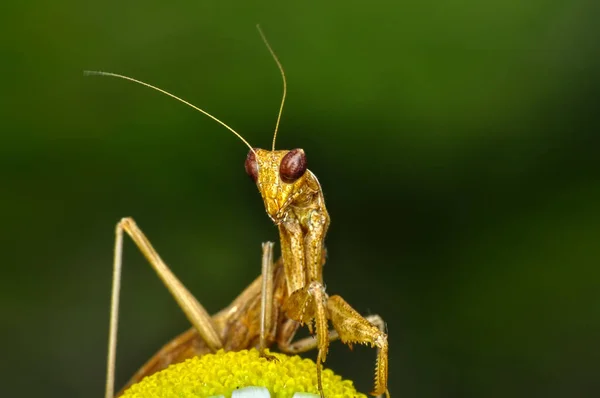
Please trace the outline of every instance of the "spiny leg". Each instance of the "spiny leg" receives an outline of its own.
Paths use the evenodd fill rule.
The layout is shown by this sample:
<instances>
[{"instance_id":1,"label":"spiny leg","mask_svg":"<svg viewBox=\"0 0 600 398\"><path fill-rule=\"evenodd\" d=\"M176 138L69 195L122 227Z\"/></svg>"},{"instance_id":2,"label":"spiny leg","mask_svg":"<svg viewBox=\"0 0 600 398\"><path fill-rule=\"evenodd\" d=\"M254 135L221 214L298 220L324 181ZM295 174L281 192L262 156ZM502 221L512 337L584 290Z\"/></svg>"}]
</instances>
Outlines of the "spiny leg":
<instances>
[{"instance_id":1,"label":"spiny leg","mask_svg":"<svg viewBox=\"0 0 600 398\"><path fill-rule=\"evenodd\" d=\"M377 314L372 314L374 315L370 315L363 317L372 324L376 326L380 331L380 332L386 336L386 344L387 342L387 326L384 320ZM387 378L385 384L386 387L385 391L378 396L378 398L383 398L384 394L388 398L390 398L390 394L387 388ZM376 346L376 352L377 358L380 358L382 354L382 349L378 346ZM386 345L385 355L386 359L386 370L387 368L387 356L388 358L387 343ZM386 374L387 377L387 371Z\"/></svg>"},{"instance_id":2,"label":"spiny leg","mask_svg":"<svg viewBox=\"0 0 600 398\"><path fill-rule=\"evenodd\" d=\"M383 321L378 322L378 325L373 324L363 317L355 310L342 298L336 295L329 298L327 305L328 307L330 318L335 329L338 333L342 342L350 346L354 343L364 344L377 347L378 349L377 360L375 374L375 386L372 395L377 395L386 394L389 398L389 393L387 389L388 369L388 347L387 336L382 329L384 328Z\"/></svg>"},{"instance_id":3,"label":"spiny leg","mask_svg":"<svg viewBox=\"0 0 600 398\"><path fill-rule=\"evenodd\" d=\"M284 304L284 309L288 317L308 326L311 334L313 330L312 327L314 322L316 338L316 345L318 351L316 363L318 388L322 398L324 398L321 375L322 367L322 363L325 362L329 344L328 323L328 318L326 304L328 298L323 285L317 281L313 281L309 285L294 292L290 295Z\"/></svg>"},{"instance_id":4,"label":"spiny leg","mask_svg":"<svg viewBox=\"0 0 600 398\"><path fill-rule=\"evenodd\" d=\"M324 249L323 240L329 224L329 217L325 209L322 196L316 195L314 206L303 212L301 208L297 210L306 217L298 218L298 214L290 212L285 220L279 227L287 283L290 294L284 304L284 309L288 317L308 326L312 334L314 325L318 346L318 353L316 362L318 387L322 398L324 398L321 374L322 364L326 359L329 342L328 338L327 295L323 284L322 273Z\"/></svg>"},{"instance_id":5,"label":"spiny leg","mask_svg":"<svg viewBox=\"0 0 600 398\"><path fill-rule=\"evenodd\" d=\"M292 334L291 338L285 339L278 342L279 349L283 352L291 355L298 354L318 348L318 342L313 336L306 337L292 342L293 336ZM383 333L385 333L385 323L379 315L375 314L366 316L363 318L373 325L374 325ZM332 342L340 339L340 336L334 328L328 331L328 341ZM377 355L379 358L381 348L377 347ZM385 395L389 398L389 394L386 389ZM379 398L383 397L382 393Z\"/></svg>"},{"instance_id":6,"label":"spiny leg","mask_svg":"<svg viewBox=\"0 0 600 398\"><path fill-rule=\"evenodd\" d=\"M291 355L303 353L314 349L318 347L318 342L314 337L310 336L291 342L282 341L278 346L281 351ZM384 333L385 327L385 323L379 315L374 314L372 315L368 315L364 317L367 321L376 326ZM328 333L328 340L330 343L340 339L338 332L334 329L330 329Z\"/></svg>"},{"instance_id":7,"label":"spiny leg","mask_svg":"<svg viewBox=\"0 0 600 398\"><path fill-rule=\"evenodd\" d=\"M185 287L162 260L143 233L131 218L124 218L116 225L113 271L109 341L107 360L107 369L105 398L114 398L114 383L117 337L120 284L122 265L123 237L123 230L129 235L174 297L190 321L211 349L215 351L222 347L221 341L216 331L209 314L195 298Z\"/></svg>"},{"instance_id":8,"label":"spiny leg","mask_svg":"<svg viewBox=\"0 0 600 398\"><path fill-rule=\"evenodd\" d=\"M327 298L324 288L319 282L313 282L308 288L312 291L315 298L315 319L316 339L318 344L317 367L317 375L318 387L321 397L321 398L325 398L322 383L322 378L321 374L322 370L322 365L325 361L328 350L329 343L328 336L328 320L325 305Z\"/></svg>"}]
</instances>

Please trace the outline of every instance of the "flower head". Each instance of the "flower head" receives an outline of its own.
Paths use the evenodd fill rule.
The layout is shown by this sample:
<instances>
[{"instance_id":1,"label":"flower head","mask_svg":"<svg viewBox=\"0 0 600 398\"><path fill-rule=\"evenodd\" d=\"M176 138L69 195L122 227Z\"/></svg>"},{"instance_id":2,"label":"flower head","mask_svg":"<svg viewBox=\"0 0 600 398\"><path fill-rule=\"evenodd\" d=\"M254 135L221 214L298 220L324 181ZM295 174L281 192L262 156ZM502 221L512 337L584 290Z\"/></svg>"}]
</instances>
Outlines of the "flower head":
<instances>
[{"instance_id":1,"label":"flower head","mask_svg":"<svg viewBox=\"0 0 600 398\"><path fill-rule=\"evenodd\" d=\"M244 396L288 398L297 393L318 394L315 363L308 359L276 353L267 353L278 360L269 360L260 356L256 349L233 352L226 352L221 350L216 353L190 359L147 377L124 392L123 398L197 398L221 396L230 398L235 391L234 397L239 398ZM357 392L351 380L345 380L326 368L322 373L323 388L328 398L356 397L367 398L364 394ZM263 387L253 389L248 387ZM298 397L307 395L299 394Z\"/></svg>"}]
</instances>

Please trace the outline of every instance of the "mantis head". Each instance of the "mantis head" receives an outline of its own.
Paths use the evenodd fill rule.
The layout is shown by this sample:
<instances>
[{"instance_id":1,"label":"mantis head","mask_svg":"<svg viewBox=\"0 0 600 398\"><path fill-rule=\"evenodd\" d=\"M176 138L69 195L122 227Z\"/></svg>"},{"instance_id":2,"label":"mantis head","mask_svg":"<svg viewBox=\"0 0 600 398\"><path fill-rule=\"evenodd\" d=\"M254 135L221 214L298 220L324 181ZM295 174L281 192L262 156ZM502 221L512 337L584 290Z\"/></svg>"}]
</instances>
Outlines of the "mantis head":
<instances>
[{"instance_id":1,"label":"mantis head","mask_svg":"<svg viewBox=\"0 0 600 398\"><path fill-rule=\"evenodd\" d=\"M302 149L280 150L275 151L260 149L254 149L249 152L245 162L245 168L247 173L256 184L263 199L267 213L275 224L279 224L285 220L288 207L302 191L307 169L306 155Z\"/></svg>"}]
</instances>

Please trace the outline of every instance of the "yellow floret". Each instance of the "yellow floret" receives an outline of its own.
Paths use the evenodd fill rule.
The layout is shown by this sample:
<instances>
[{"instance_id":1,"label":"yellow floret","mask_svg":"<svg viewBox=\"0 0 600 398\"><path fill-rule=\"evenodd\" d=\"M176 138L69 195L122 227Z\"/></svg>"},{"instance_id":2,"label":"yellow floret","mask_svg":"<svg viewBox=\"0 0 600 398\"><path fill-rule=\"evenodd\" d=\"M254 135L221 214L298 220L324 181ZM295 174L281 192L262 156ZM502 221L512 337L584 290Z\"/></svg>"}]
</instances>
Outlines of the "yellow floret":
<instances>
[{"instance_id":1,"label":"yellow floret","mask_svg":"<svg viewBox=\"0 0 600 398\"><path fill-rule=\"evenodd\" d=\"M237 389L250 386L264 386L270 391L271 397L284 398L292 397L295 392L305 392L318 394L315 363L308 359L276 353L268 353L278 360L269 360L260 357L256 349L234 352L226 352L221 350L216 353L193 358L171 366L167 369L145 378L125 391L122 398L201 398L219 395L230 397L232 392ZM356 392L351 380L345 380L326 368L322 373L322 381L324 392L328 398L355 397L367 398L364 394Z\"/></svg>"}]
</instances>

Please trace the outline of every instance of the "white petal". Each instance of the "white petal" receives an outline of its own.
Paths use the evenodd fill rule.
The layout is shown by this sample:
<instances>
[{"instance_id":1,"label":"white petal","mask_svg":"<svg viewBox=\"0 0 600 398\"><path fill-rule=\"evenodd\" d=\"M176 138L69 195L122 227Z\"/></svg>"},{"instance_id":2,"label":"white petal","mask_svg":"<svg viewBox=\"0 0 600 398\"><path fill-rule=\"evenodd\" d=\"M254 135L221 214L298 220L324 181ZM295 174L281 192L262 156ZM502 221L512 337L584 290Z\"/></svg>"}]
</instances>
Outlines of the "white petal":
<instances>
[{"instance_id":1,"label":"white petal","mask_svg":"<svg viewBox=\"0 0 600 398\"><path fill-rule=\"evenodd\" d=\"M233 391L232 398L270 398L270 394L267 388L263 387L247 387Z\"/></svg>"}]
</instances>

